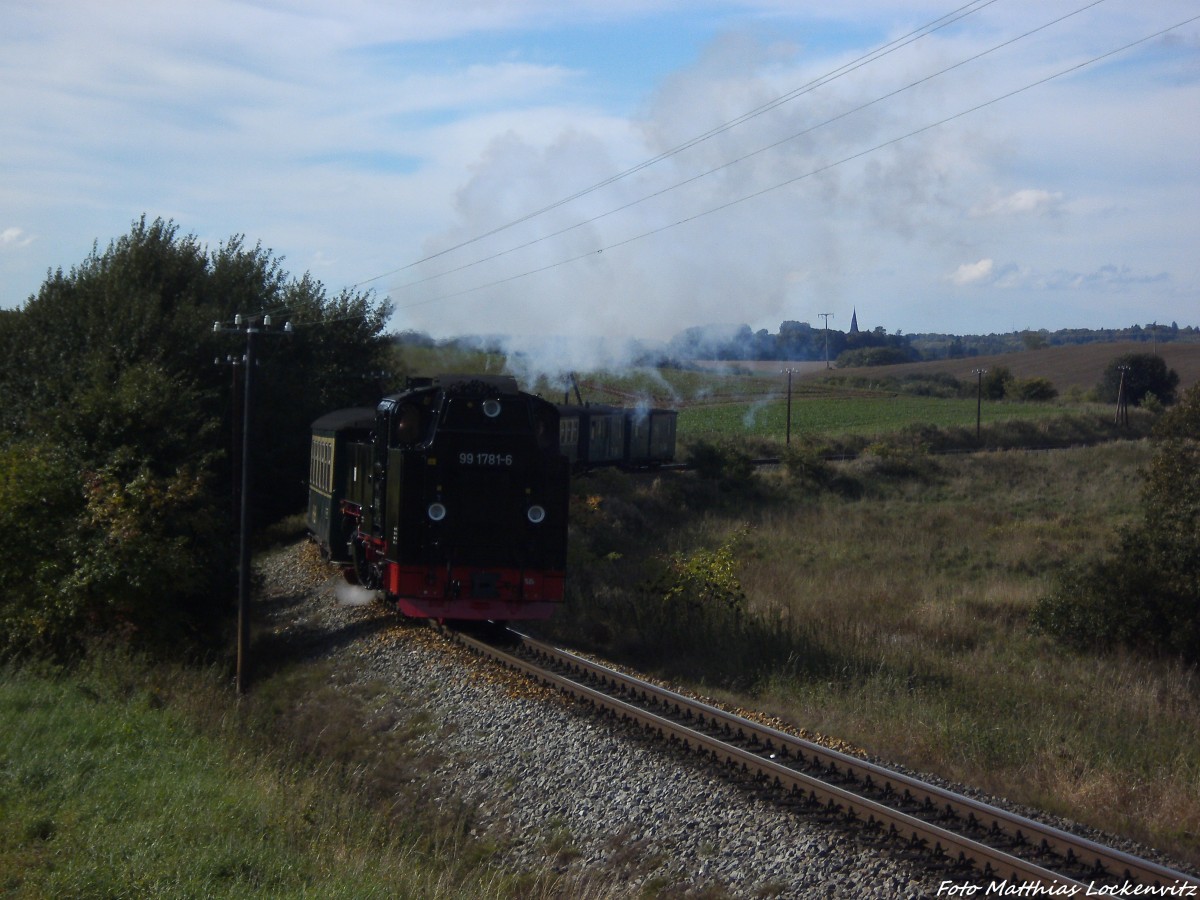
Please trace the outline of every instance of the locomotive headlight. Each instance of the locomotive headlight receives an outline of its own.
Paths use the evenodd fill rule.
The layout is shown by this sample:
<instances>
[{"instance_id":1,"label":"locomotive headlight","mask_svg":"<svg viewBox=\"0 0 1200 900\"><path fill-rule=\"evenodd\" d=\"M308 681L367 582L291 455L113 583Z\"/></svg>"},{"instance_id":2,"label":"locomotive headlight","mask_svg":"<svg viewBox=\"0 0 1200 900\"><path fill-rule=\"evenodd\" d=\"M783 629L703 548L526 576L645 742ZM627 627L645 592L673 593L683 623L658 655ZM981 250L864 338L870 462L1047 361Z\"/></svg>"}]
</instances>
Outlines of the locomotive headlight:
<instances>
[{"instance_id":1,"label":"locomotive headlight","mask_svg":"<svg viewBox=\"0 0 1200 900\"><path fill-rule=\"evenodd\" d=\"M494 399L486 399L482 405L482 409L485 415L489 418L495 418L500 415L501 409L501 405L499 401Z\"/></svg>"},{"instance_id":2,"label":"locomotive headlight","mask_svg":"<svg viewBox=\"0 0 1200 900\"><path fill-rule=\"evenodd\" d=\"M546 510L541 506L536 504L529 507L527 511L527 517L530 523L535 524L540 524L546 517Z\"/></svg>"},{"instance_id":3,"label":"locomotive headlight","mask_svg":"<svg viewBox=\"0 0 1200 900\"><path fill-rule=\"evenodd\" d=\"M440 502L434 502L429 505L427 512L430 519L435 522L440 522L447 516L447 508Z\"/></svg>"}]
</instances>

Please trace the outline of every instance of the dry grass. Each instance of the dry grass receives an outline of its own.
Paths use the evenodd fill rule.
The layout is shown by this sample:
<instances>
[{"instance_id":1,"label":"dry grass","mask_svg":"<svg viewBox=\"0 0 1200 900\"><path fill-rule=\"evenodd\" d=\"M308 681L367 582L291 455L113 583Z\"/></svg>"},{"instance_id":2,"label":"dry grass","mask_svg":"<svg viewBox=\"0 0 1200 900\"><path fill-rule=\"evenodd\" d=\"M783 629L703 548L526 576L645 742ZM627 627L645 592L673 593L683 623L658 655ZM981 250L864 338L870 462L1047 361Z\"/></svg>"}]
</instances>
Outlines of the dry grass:
<instances>
[{"instance_id":1,"label":"dry grass","mask_svg":"<svg viewBox=\"0 0 1200 900\"><path fill-rule=\"evenodd\" d=\"M1072 654L1028 630L1028 613L1062 566L1104 553L1115 530L1138 514L1139 468L1149 457L1146 444L1123 443L1042 454L1002 453L922 461L908 474L887 474L869 458L841 465L838 473L862 486L855 499L796 486L782 469L741 486L704 485L689 477L592 482L593 529L582 516L576 538L596 555L595 579L606 586L560 625L605 651L818 732L834 735L880 756L1137 838L1200 863L1200 681L1191 668L1119 653L1101 657ZM630 635L645 626L644 608L660 600L631 574L656 572L654 559L643 560L629 534L668 533L657 546L675 554L696 547L735 546L746 615L695 619L688 627L700 650L681 651L682 636ZM619 560L601 560L612 549Z\"/></svg>"}]
</instances>

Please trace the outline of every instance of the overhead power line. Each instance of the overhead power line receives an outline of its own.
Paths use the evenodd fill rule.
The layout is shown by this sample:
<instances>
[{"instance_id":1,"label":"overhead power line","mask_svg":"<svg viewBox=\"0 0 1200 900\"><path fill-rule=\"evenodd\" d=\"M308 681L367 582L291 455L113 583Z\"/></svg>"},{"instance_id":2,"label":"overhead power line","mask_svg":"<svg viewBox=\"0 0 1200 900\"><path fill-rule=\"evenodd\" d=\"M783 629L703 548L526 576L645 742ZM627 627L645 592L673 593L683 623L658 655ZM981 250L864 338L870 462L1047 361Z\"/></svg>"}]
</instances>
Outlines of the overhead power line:
<instances>
[{"instance_id":1,"label":"overhead power line","mask_svg":"<svg viewBox=\"0 0 1200 900\"><path fill-rule=\"evenodd\" d=\"M1101 4L1107 0L1094 0L1087 4L1061 16L894 90L757 149L596 215L508 248L443 271L399 285L401 289L412 287L468 269L565 234L664 195L795 140L901 94L1056 25Z\"/></svg>"},{"instance_id":2,"label":"overhead power line","mask_svg":"<svg viewBox=\"0 0 1200 900\"><path fill-rule=\"evenodd\" d=\"M417 266L473 244L567 204L643 170L736 127L832 81L871 63L991 5L998 0L972 0L972 1L825 74L728 121L631 167L547 205L452 246L356 283L353 287L359 287Z\"/></svg>"},{"instance_id":3,"label":"overhead power line","mask_svg":"<svg viewBox=\"0 0 1200 900\"><path fill-rule=\"evenodd\" d=\"M396 309L405 309L466 295L547 271L634 243L641 240L713 214L830 170L961 118L1104 60L1200 20L1197 15L1071 66L953 114L804 173L677 220L639 233L594 250L458 291L399 306Z\"/></svg>"}]
</instances>

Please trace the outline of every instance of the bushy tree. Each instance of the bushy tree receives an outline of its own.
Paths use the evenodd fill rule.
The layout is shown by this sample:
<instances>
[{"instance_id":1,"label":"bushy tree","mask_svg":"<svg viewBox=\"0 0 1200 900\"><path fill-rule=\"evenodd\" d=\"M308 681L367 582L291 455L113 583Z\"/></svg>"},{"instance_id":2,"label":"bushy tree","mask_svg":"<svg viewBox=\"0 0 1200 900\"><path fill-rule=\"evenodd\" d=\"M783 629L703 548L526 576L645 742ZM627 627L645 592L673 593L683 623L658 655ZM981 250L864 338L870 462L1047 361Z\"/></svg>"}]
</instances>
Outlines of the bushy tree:
<instances>
[{"instance_id":1,"label":"bushy tree","mask_svg":"<svg viewBox=\"0 0 1200 900\"><path fill-rule=\"evenodd\" d=\"M1117 403L1123 372L1125 396L1132 405L1141 405L1149 394L1165 405L1174 402L1180 377L1173 369L1169 369L1161 356L1144 353L1131 353L1115 357L1106 367L1096 389L1098 399L1102 402Z\"/></svg>"},{"instance_id":2,"label":"bushy tree","mask_svg":"<svg viewBox=\"0 0 1200 900\"><path fill-rule=\"evenodd\" d=\"M213 333L213 321L230 324L235 313L290 319L297 325L294 337L262 342L254 485L262 519L300 508L307 469L308 425L329 408L377 400L379 385L361 374L384 369L390 357L382 332L391 309L368 294L343 293L333 299L309 276L292 280L269 250L247 247L237 236L211 252L169 222L139 220L131 231L68 272L54 271L21 310L0 317L0 423L3 427L5 510L12 535L49 528L38 542L34 567L14 556L0 556L0 616L11 632L59 645L83 627L158 638L194 632L221 610L231 577L236 518L232 511L235 425L240 409L229 367L214 366L214 357L241 356L246 340L239 334ZM39 495L47 498L35 525L22 521L36 514Z\"/></svg>"},{"instance_id":3,"label":"bushy tree","mask_svg":"<svg viewBox=\"0 0 1200 900\"><path fill-rule=\"evenodd\" d=\"M837 368L865 367L891 365L909 362L912 358L912 353L899 347L867 347L843 351L838 357L836 362Z\"/></svg>"},{"instance_id":4,"label":"bushy tree","mask_svg":"<svg viewBox=\"0 0 1200 900\"><path fill-rule=\"evenodd\" d=\"M1048 379L1040 377L1035 377L1027 379L1014 379L1006 388L1006 396L1010 399L1029 402L1043 402L1051 400L1058 396L1058 391Z\"/></svg>"},{"instance_id":5,"label":"bushy tree","mask_svg":"<svg viewBox=\"0 0 1200 900\"><path fill-rule=\"evenodd\" d=\"M1080 646L1119 644L1178 655L1193 662L1200 661L1200 384L1188 390L1179 404L1166 411L1155 432L1159 443L1146 474L1142 496L1142 516L1136 525L1122 532L1110 553L1098 563L1071 571L1060 578L1053 592L1035 607L1034 625Z\"/></svg>"},{"instance_id":6,"label":"bushy tree","mask_svg":"<svg viewBox=\"0 0 1200 900\"><path fill-rule=\"evenodd\" d=\"M991 366L982 376L977 388L985 399L996 400L1004 399L1014 379L1011 370L1004 366Z\"/></svg>"}]
</instances>

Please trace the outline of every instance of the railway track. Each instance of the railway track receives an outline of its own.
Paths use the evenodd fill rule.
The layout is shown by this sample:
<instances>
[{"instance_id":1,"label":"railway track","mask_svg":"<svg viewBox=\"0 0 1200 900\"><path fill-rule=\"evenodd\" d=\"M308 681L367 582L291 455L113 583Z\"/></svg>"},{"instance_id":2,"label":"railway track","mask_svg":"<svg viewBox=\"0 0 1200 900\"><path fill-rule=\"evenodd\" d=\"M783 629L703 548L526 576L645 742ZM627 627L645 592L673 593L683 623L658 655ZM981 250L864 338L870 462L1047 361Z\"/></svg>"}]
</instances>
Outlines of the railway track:
<instances>
[{"instance_id":1,"label":"railway track","mask_svg":"<svg viewBox=\"0 0 1200 900\"><path fill-rule=\"evenodd\" d=\"M988 881L987 893L1014 896L1200 896L1200 879L1047 825L743 718L511 631L487 639L451 630L448 636L474 652L627 721L664 740L774 786L782 797L847 821L905 851L919 853L946 871L948 891L970 897Z\"/></svg>"}]
</instances>

